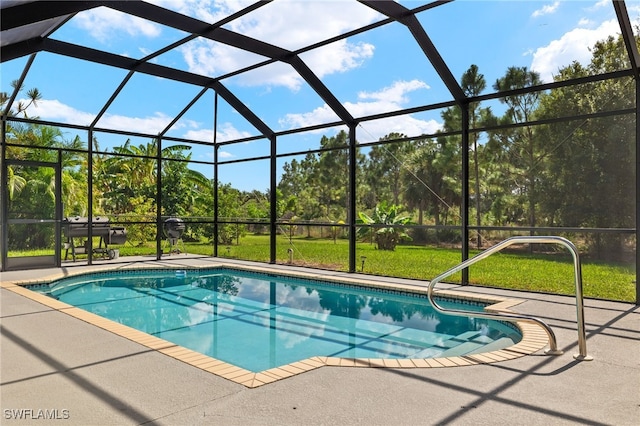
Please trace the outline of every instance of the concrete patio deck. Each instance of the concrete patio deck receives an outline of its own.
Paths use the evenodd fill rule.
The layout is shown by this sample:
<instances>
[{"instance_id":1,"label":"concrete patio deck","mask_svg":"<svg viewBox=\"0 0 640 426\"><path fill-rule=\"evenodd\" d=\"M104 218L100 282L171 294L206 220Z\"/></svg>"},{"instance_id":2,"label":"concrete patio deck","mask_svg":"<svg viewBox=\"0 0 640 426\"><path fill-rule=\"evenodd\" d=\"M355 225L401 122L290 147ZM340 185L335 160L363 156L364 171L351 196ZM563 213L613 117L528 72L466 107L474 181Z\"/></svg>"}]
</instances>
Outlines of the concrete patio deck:
<instances>
[{"instance_id":1,"label":"concrete patio deck","mask_svg":"<svg viewBox=\"0 0 640 426\"><path fill-rule=\"evenodd\" d=\"M548 356L540 353L498 363L449 368L401 369L323 367L253 389L216 376L5 289L1 289L0 402L2 424L30 424L109 425L135 424L314 425L324 424L425 425L437 424L546 425L571 424L602 425L638 425L640 417L640 308L631 304L592 300L584 301L588 351L594 361L578 362L572 356L577 350L576 312L574 298L464 286L464 291L526 299L514 310L541 318L550 324L557 335L559 347L566 352L560 356ZM216 259L175 256L153 264L187 266L219 263ZM1 282L50 276L57 269L1 273ZM114 267L145 259L122 258L110 262ZM66 264L63 271L92 269L85 266ZM291 267L271 265L274 269Z\"/></svg>"}]
</instances>

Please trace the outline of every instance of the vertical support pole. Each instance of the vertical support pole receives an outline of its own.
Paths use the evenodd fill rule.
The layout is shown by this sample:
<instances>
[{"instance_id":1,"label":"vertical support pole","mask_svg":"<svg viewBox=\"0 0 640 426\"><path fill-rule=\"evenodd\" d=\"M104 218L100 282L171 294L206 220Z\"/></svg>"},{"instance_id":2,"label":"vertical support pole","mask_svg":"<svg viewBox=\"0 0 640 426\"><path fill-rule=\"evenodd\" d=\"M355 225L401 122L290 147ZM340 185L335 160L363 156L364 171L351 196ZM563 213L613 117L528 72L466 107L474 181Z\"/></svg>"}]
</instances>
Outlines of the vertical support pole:
<instances>
[{"instance_id":1,"label":"vertical support pole","mask_svg":"<svg viewBox=\"0 0 640 426\"><path fill-rule=\"evenodd\" d=\"M61 257L62 235L62 223L61 223L63 214L62 193L62 149L57 149L57 166L55 172L55 183L56 185L55 192L55 259L56 257L55 265L60 268L61 264Z\"/></svg>"},{"instance_id":2,"label":"vertical support pole","mask_svg":"<svg viewBox=\"0 0 640 426\"><path fill-rule=\"evenodd\" d=\"M2 114L1 130L0 163L0 180L1 184L0 203L1 208L0 215L1 226L0 233L0 237L1 271L6 271L5 267L7 258L8 243L7 231L8 233L7 225L8 205L8 191L6 183L5 169L6 153L6 134L7 126L6 115Z\"/></svg>"},{"instance_id":3,"label":"vertical support pole","mask_svg":"<svg viewBox=\"0 0 640 426\"><path fill-rule=\"evenodd\" d=\"M214 171L213 194L213 213L214 217L213 238L214 245L213 250L213 256L218 258L218 250L219 226L218 222L219 218L219 201L218 192L219 188L218 181L218 154L219 146L214 144Z\"/></svg>"},{"instance_id":4,"label":"vertical support pole","mask_svg":"<svg viewBox=\"0 0 640 426\"><path fill-rule=\"evenodd\" d=\"M93 153L94 155L93 146L93 127L90 127L88 131L88 137L87 146L88 150L87 157L88 195L87 205L88 231L88 251L87 256L89 266L92 264L92 231L93 209ZM71 241L72 245L73 241Z\"/></svg>"},{"instance_id":5,"label":"vertical support pole","mask_svg":"<svg viewBox=\"0 0 640 426\"><path fill-rule=\"evenodd\" d=\"M462 121L461 126L462 131L461 138L461 178L462 182L461 201L461 244L462 242L461 253L463 262L469 259L469 103L460 104ZM469 270L466 268L462 270L462 284L466 286L469 282Z\"/></svg>"},{"instance_id":6,"label":"vertical support pole","mask_svg":"<svg viewBox=\"0 0 640 426\"><path fill-rule=\"evenodd\" d=\"M270 264L276 264L276 251L277 247L276 242L276 234L277 228L276 223L277 217L277 193L276 158L277 152L276 139L276 135L271 135L270 138Z\"/></svg>"},{"instance_id":7,"label":"vertical support pole","mask_svg":"<svg viewBox=\"0 0 640 426\"><path fill-rule=\"evenodd\" d=\"M214 180L213 184L214 198L213 213L214 217L213 242L214 240L213 255L214 257L218 257L218 240L219 236L218 219L219 215L218 192L218 153L219 147L217 144L217 131L218 93L214 91L214 115L213 130L214 132L213 136L214 154Z\"/></svg>"},{"instance_id":8,"label":"vertical support pole","mask_svg":"<svg viewBox=\"0 0 640 426\"><path fill-rule=\"evenodd\" d=\"M356 272L356 228L355 224L356 212L356 189L357 185L356 178L356 170L357 166L356 162L357 158L356 151L356 124L349 124L349 158L348 201L348 209L347 218L349 237L349 272Z\"/></svg>"},{"instance_id":9,"label":"vertical support pole","mask_svg":"<svg viewBox=\"0 0 640 426\"><path fill-rule=\"evenodd\" d=\"M163 223L162 218L162 139L159 135L157 139L156 166L156 238L156 259L160 260L162 256Z\"/></svg>"},{"instance_id":10,"label":"vertical support pole","mask_svg":"<svg viewBox=\"0 0 640 426\"><path fill-rule=\"evenodd\" d=\"M636 189L635 193L636 199L635 225L636 233L636 250L635 283L636 287L635 304L640 306L640 283L638 280L638 275L640 260L640 256L637 248L637 244L640 239L640 175L639 171L640 163L640 79L635 79L635 103L636 107L635 122L635 145L636 149L635 174L635 181Z\"/></svg>"}]
</instances>

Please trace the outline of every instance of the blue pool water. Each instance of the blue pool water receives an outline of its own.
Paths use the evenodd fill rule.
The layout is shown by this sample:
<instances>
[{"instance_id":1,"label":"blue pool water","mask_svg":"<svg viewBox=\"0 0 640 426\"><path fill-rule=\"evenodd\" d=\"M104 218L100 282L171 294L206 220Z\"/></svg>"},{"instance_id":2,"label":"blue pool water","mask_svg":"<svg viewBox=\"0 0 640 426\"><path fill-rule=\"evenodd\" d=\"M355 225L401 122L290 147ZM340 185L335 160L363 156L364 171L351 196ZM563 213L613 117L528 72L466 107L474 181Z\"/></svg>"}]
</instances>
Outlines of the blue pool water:
<instances>
[{"instance_id":1,"label":"blue pool water","mask_svg":"<svg viewBox=\"0 0 640 426\"><path fill-rule=\"evenodd\" d=\"M444 316L436 313L425 297L387 290L380 290L230 269L213 268L205 270L185 270L123 271L85 275L61 280L35 289L69 304L185 347L255 372L316 356L359 358L429 358L461 355L500 349L518 342L522 336L515 327L500 322L468 317ZM481 310L482 306L444 300L444 306Z\"/></svg>"}]
</instances>

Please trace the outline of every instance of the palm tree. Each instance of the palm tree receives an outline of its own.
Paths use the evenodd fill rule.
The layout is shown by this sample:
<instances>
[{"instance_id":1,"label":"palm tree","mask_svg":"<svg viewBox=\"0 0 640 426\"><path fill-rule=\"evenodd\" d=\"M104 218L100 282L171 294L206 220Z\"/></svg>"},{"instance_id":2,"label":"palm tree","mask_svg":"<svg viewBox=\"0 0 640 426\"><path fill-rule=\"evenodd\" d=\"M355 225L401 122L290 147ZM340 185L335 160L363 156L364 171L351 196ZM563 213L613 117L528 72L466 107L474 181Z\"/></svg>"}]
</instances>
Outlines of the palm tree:
<instances>
[{"instance_id":1,"label":"palm tree","mask_svg":"<svg viewBox=\"0 0 640 426\"><path fill-rule=\"evenodd\" d=\"M9 166L7 169L7 186L9 198L10 201L15 199L15 196L23 190L27 183L26 179L19 175L15 174L13 167Z\"/></svg>"},{"instance_id":2,"label":"palm tree","mask_svg":"<svg viewBox=\"0 0 640 426\"><path fill-rule=\"evenodd\" d=\"M483 74L478 73L478 67L474 63L463 75L461 81L461 85L464 92L468 97L479 96L486 87L486 82ZM475 194L476 216L476 223L477 227L481 227L481 199L479 173L478 146L479 135L477 132L469 133L473 151L474 192ZM473 102L469 104L470 129L475 129L483 113L478 102ZM482 245L481 235L478 228L477 235L477 248L480 249ZM485 114L490 111L487 107L484 112Z\"/></svg>"}]
</instances>

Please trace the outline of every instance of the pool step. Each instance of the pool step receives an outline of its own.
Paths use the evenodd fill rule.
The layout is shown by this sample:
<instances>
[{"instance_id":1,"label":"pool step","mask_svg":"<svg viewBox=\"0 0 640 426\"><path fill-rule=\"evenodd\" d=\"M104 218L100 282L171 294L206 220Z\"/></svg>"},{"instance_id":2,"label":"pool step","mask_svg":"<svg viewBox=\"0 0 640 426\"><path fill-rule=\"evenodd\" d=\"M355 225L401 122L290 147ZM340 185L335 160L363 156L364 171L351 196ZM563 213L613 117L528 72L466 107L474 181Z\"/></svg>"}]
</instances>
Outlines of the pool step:
<instances>
[{"instance_id":1,"label":"pool step","mask_svg":"<svg viewBox=\"0 0 640 426\"><path fill-rule=\"evenodd\" d=\"M474 330L469 331L465 332L458 335L440 335L444 338L437 346L445 350L453 349L461 345L469 342L473 342L482 344L486 342L477 340L483 336L479 332Z\"/></svg>"},{"instance_id":2,"label":"pool step","mask_svg":"<svg viewBox=\"0 0 640 426\"><path fill-rule=\"evenodd\" d=\"M430 348L425 349L413 354L413 357L418 358L428 358L436 356L459 356L476 349L481 348L486 344L488 338L490 344L494 340L482 335L479 331L471 330L457 335L441 335L442 340Z\"/></svg>"},{"instance_id":3,"label":"pool step","mask_svg":"<svg viewBox=\"0 0 640 426\"><path fill-rule=\"evenodd\" d=\"M462 343L445 351L440 354L441 357L460 356L472 353L485 352L484 348L486 344L469 341L468 342Z\"/></svg>"},{"instance_id":4,"label":"pool step","mask_svg":"<svg viewBox=\"0 0 640 426\"><path fill-rule=\"evenodd\" d=\"M506 348L515 344L513 340L507 337L503 337L483 346L482 347L466 354L474 354L478 353L489 352Z\"/></svg>"},{"instance_id":5,"label":"pool step","mask_svg":"<svg viewBox=\"0 0 640 426\"><path fill-rule=\"evenodd\" d=\"M494 351L513 345L514 343L509 337L503 337L497 340L493 340L483 335L483 340L487 340L491 341L486 343L475 341L468 341L445 351L440 355L444 357L451 356L458 356L475 354Z\"/></svg>"}]
</instances>

